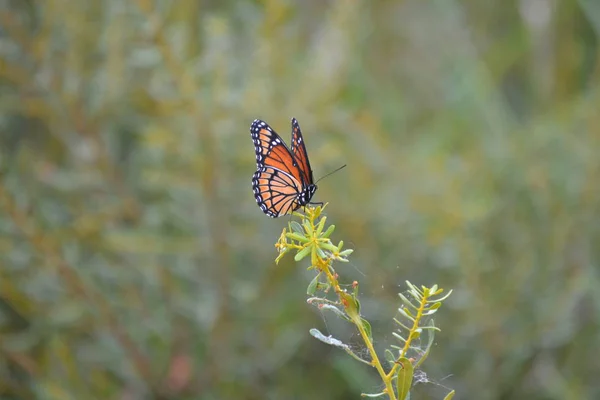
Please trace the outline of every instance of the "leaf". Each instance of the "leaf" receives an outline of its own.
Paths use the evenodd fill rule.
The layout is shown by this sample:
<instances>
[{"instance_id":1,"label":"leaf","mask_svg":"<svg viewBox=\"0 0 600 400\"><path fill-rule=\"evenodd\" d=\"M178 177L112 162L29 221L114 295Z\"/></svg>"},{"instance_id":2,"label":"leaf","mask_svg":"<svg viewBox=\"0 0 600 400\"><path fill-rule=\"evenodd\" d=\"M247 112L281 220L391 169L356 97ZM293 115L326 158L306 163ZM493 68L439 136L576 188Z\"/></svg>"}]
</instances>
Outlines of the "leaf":
<instances>
[{"instance_id":1,"label":"leaf","mask_svg":"<svg viewBox=\"0 0 600 400\"><path fill-rule=\"evenodd\" d=\"M361 319L362 325L367 334L368 337L371 343L373 342L372 333L372 329L370 323L365 319L361 317Z\"/></svg>"},{"instance_id":2,"label":"leaf","mask_svg":"<svg viewBox=\"0 0 600 400\"><path fill-rule=\"evenodd\" d=\"M392 366L395 364L395 357L392 351L388 349L386 349L384 353L384 356L387 362Z\"/></svg>"},{"instance_id":3,"label":"leaf","mask_svg":"<svg viewBox=\"0 0 600 400\"><path fill-rule=\"evenodd\" d=\"M374 398L381 397L387 394L384 392L380 392L382 393L370 394L362 393L361 396L362 397Z\"/></svg>"},{"instance_id":4,"label":"leaf","mask_svg":"<svg viewBox=\"0 0 600 400\"><path fill-rule=\"evenodd\" d=\"M316 247L317 252L318 256L322 259L326 259L327 257L327 256L323 250L319 247Z\"/></svg>"},{"instance_id":5,"label":"leaf","mask_svg":"<svg viewBox=\"0 0 600 400\"><path fill-rule=\"evenodd\" d=\"M318 285L319 281L318 281L320 274L317 274L310 283L307 288L307 295L311 295L310 296L314 295L317 290Z\"/></svg>"},{"instance_id":6,"label":"leaf","mask_svg":"<svg viewBox=\"0 0 600 400\"><path fill-rule=\"evenodd\" d=\"M398 360L398 361L402 366L398 373L397 380L398 400L404 400L406 399L412 385L414 370L412 363L407 358L403 357Z\"/></svg>"},{"instance_id":7,"label":"leaf","mask_svg":"<svg viewBox=\"0 0 600 400\"><path fill-rule=\"evenodd\" d=\"M326 219L325 215L319 222L316 228L316 234L320 236L324 228L326 220Z\"/></svg>"},{"instance_id":8,"label":"leaf","mask_svg":"<svg viewBox=\"0 0 600 400\"><path fill-rule=\"evenodd\" d=\"M428 301L430 302L441 302L445 300L452 294L453 290L450 290L446 295L438 299L432 300Z\"/></svg>"},{"instance_id":9,"label":"leaf","mask_svg":"<svg viewBox=\"0 0 600 400\"><path fill-rule=\"evenodd\" d=\"M435 333L435 329L431 328L435 328L434 321L430 320L428 324L428 326L421 328L424 329L428 329L428 342L426 346L425 350L422 356L416 363L414 367L417 368L424 362L428 355L431 349L431 347L434 341Z\"/></svg>"},{"instance_id":10,"label":"leaf","mask_svg":"<svg viewBox=\"0 0 600 400\"><path fill-rule=\"evenodd\" d=\"M309 254L312 248L312 246L308 246L306 247L305 247L301 250L294 256L294 260L296 261L300 261L301 260Z\"/></svg>"},{"instance_id":11,"label":"leaf","mask_svg":"<svg viewBox=\"0 0 600 400\"><path fill-rule=\"evenodd\" d=\"M424 316L429 316L435 314L437 311L437 309L435 309L431 310L425 311L421 314Z\"/></svg>"},{"instance_id":12,"label":"leaf","mask_svg":"<svg viewBox=\"0 0 600 400\"><path fill-rule=\"evenodd\" d=\"M392 332L392 335L396 337L398 339L404 343L406 343L407 340L403 337L395 332Z\"/></svg>"},{"instance_id":13,"label":"leaf","mask_svg":"<svg viewBox=\"0 0 600 400\"><path fill-rule=\"evenodd\" d=\"M400 293L398 294L402 301L405 305L410 306L416 310L418 310L418 307L413 304L410 300Z\"/></svg>"},{"instance_id":14,"label":"leaf","mask_svg":"<svg viewBox=\"0 0 600 400\"><path fill-rule=\"evenodd\" d=\"M309 330L310 334L317 339L327 344L344 349L348 348L349 346L345 344L341 341L331 336L331 335L327 336L323 335L318 329L314 328L313 328Z\"/></svg>"},{"instance_id":15,"label":"leaf","mask_svg":"<svg viewBox=\"0 0 600 400\"><path fill-rule=\"evenodd\" d=\"M302 243L306 243L310 240L305 236L295 233L291 232L293 233L287 233L286 236L288 238Z\"/></svg>"},{"instance_id":16,"label":"leaf","mask_svg":"<svg viewBox=\"0 0 600 400\"><path fill-rule=\"evenodd\" d=\"M322 311L324 310L331 311L338 316L348 321L351 321L349 317L342 311L338 308L332 305L328 304L323 304L319 307Z\"/></svg>"},{"instance_id":17,"label":"leaf","mask_svg":"<svg viewBox=\"0 0 600 400\"><path fill-rule=\"evenodd\" d=\"M339 255L343 257L346 257L352 254L355 251L352 249L347 249L340 252Z\"/></svg>"},{"instance_id":18,"label":"leaf","mask_svg":"<svg viewBox=\"0 0 600 400\"><path fill-rule=\"evenodd\" d=\"M292 231L301 235L304 236L304 232L301 225L297 222L296 221L292 221L290 224L290 228Z\"/></svg>"},{"instance_id":19,"label":"leaf","mask_svg":"<svg viewBox=\"0 0 600 400\"><path fill-rule=\"evenodd\" d=\"M405 310L406 309L400 308L397 310L405 317L409 319L414 322L414 318L408 314Z\"/></svg>"},{"instance_id":20,"label":"leaf","mask_svg":"<svg viewBox=\"0 0 600 400\"><path fill-rule=\"evenodd\" d=\"M335 229L335 225L330 225L323 235L322 236L322 237L327 238L333 233Z\"/></svg>"},{"instance_id":21,"label":"leaf","mask_svg":"<svg viewBox=\"0 0 600 400\"><path fill-rule=\"evenodd\" d=\"M411 333L411 340L417 339L419 338L421 333L419 332L421 331L416 330L415 331Z\"/></svg>"},{"instance_id":22,"label":"leaf","mask_svg":"<svg viewBox=\"0 0 600 400\"><path fill-rule=\"evenodd\" d=\"M410 328L406 326L401 322L398 319L394 318L393 319L394 323L395 322L403 328L408 331L410 331L411 328Z\"/></svg>"},{"instance_id":23,"label":"leaf","mask_svg":"<svg viewBox=\"0 0 600 400\"><path fill-rule=\"evenodd\" d=\"M444 400L450 400L454 397L455 393L455 392L453 389L451 392L447 394L444 398Z\"/></svg>"},{"instance_id":24,"label":"leaf","mask_svg":"<svg viewBox=\"0 0 600 400\"><path fill-rule=\"evenodd\" d=\"M312 328L314 329L310 329L309 333L314 337L322 342L342 349L351 356L357 360L371 366L371 363L361 358L352 351L349 346L345 344L339 340L331 336L326 336L321 333L318 329Z\"/></svg>"}]
</instances>

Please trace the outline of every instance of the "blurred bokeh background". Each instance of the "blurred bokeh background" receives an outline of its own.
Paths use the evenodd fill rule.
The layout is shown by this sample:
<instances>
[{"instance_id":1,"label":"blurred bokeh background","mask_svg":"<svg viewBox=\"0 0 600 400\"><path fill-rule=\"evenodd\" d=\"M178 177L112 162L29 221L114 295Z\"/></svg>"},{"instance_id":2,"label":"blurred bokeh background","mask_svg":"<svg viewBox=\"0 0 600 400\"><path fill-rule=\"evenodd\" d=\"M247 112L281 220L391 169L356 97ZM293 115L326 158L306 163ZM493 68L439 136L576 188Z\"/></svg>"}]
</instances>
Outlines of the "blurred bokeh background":
<instances>
[{"instance_id":1,"label":"blurred bokeh background","mask_svg":"<svg viewBox=\"0 0 600 400\"><path fill-rule=\"evenodd\" d=\"M306 304L306 287L312 275L290 257L275 266L275 242L288 219L269 219L258 209L249 186L256 162L248 128L254 118L262 118L289 141L291 116L300 120L316 178L347 162L348 167L321 182L314 201L328 201L328 219L338 227L333 237L355 249L350 263L337 266L343 281L360 280L364 316L371 321L378 350L394 343L392 319L405 281L455 290L435 319L441 330L412 398L441 399L453 387L459 399L579 399L600 397L600 270L600 64L599 60L600 4L597 0L418 1L254 1L140 0L134 1L0 0L0 399L349 399L382 389L372 370L309 336L312 326L359 346L355 331Z\"/></svg>"}]
</instances>

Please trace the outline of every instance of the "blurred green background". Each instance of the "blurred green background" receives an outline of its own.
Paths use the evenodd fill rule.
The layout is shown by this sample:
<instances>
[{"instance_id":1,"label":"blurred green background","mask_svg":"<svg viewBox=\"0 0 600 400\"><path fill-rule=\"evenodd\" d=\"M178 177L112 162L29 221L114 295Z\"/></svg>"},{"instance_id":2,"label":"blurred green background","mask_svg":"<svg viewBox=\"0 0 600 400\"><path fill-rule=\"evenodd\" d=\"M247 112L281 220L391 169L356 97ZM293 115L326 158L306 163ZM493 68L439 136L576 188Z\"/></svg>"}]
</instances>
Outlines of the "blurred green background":
<instances>
[{"instance_id":1,"label":"blurred green background","mask_svg":"<svg viewBox=\"0 0 600 400\"><path fill-rule=\"evenodd\" d=\"M364 315L372 322L377 349L394 344L392 321L405 280L455 290L435 319L441 331L412 398L441 399L453 387L459 399L600 399L600 270L600 64L599 60L600 4L597 0L421 1L249 1L143 0L131 1L1 0L0 9L0 399L352 399L382 389L374 371L310 337L312 326L358 347L360 342L352 328L306 305L306 286L313 275L290 257L275 266L275 242L288 219L269 219L257 207L249 185L256 163L248 128L254 118L264 119L288 141L291 116L300 120L316 178L347 162L348 167L321 182L314 201L328 201L327 216L338 228L332 237L355 249L350 264L337 265L343 282L360 281Z\"/></svg>"}]
</instances>

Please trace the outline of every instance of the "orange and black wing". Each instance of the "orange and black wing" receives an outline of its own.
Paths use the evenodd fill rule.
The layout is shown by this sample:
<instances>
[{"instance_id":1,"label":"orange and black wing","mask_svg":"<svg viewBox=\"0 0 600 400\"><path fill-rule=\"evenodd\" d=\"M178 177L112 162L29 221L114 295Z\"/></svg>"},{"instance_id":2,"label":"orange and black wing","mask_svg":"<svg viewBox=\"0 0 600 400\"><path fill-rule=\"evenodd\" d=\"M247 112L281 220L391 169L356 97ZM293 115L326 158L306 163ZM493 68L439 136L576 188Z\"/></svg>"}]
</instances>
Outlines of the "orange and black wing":
<instances>
[{"instance_id":1,"label":"orange and black wing","mask_svg":"<svg viewBox=\"0 0 600 400\"><path fill-rule=\"evenodd\" d=\"M291 151L298 166L303 176L303 184L308 185L314 183L313 175L303 137L298 123L296 119L293 117L291 121L292 125L292 130Z\"/></svg>"},{"instance_id":2,"label":"orange and black wing","mask_svg":"<svg viewBox=\"0 0 600 400\"><path fill-rule=\"evenodd\" d=\"M269 216L275 218L286 214L299 208L300 206L298 199L301 192L300 182L288 174L278 169L271 167L265 166L256 171L253 177L252 182L253 190L256 201L263 212Z\"/></svg>"},{"instance_id":3,"label":"orange and black wing","mask_svg":"<svg viewBox=\"0 0 600 400\"><path fill-rule=\"evenodd\" d=\"M301 195L305 192L305 179L294 157L279 135L267 124L260 120L253 120L250 130L255 147L257 169L252 180L252 185L255 198L260 208L269 216L276 217L297 209L301 205L299 200L304 199Z\"/></svg>"}]
</instances>

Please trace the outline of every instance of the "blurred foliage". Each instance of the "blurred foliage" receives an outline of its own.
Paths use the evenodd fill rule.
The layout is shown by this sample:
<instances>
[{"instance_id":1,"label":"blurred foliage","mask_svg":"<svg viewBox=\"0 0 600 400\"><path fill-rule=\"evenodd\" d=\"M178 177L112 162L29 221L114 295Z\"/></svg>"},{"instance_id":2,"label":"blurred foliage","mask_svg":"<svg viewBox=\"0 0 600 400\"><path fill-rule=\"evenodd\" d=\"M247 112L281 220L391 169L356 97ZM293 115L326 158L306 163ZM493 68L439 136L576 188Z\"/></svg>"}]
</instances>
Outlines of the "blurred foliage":
<instances>
[{"instance_id":1,"label":"blurred foliage","mask_svg":"<svg viewBox=\"0 0 600 400\"><path fill-rule=\"evenodd\" d=\"M456 389L457 398L498 399L600 398L600 367L594 352L600 348L600 156L600 65L599 61L600 7L595 0L446 1L254 1L136 0L132 1L0 0L0 395L2 399L355 399L364 388L379 389L373 372L308 335L313 326L340 335L336 321L325 319L303 303L309 275L289 261L275 267L273 246L285 221L266 218L254 202L250 182L255 166L249 126L253 118L262 118L286 137L292 115L301 123L316 178L347 162L349 167L321 182L314 201L329 201L328 216L356 252L345 276L360 278L362 306L372 323L374 337L391 330L398 288L407 279L418 284L438 283L455 291L436 323L445 328L434 349L413 397L442 399L445 385ZM395 340L391 336L374 345L382 350Z\"/></svg>"}]
</instances>

